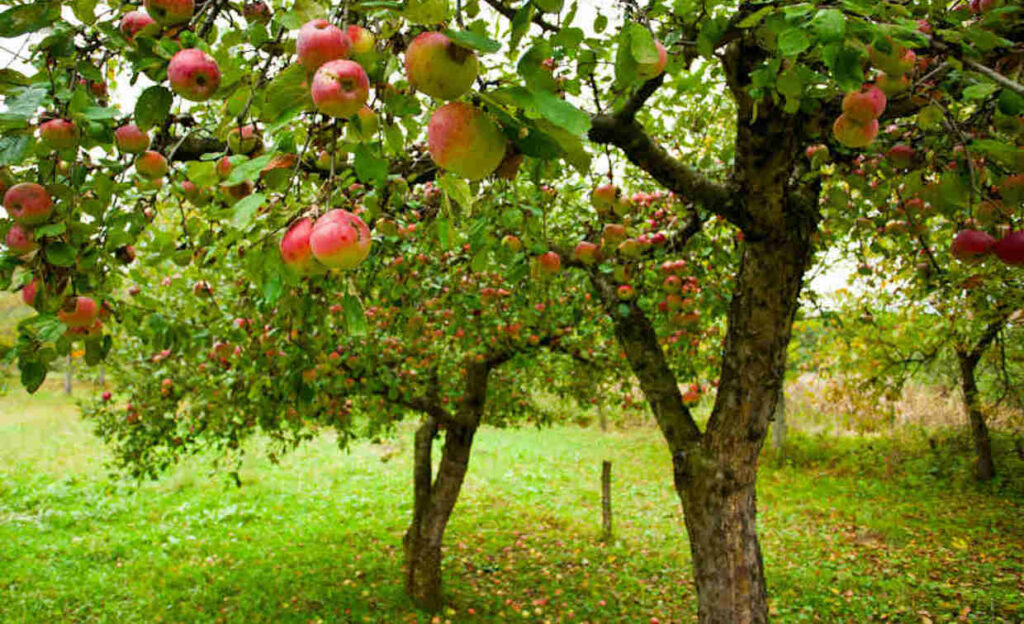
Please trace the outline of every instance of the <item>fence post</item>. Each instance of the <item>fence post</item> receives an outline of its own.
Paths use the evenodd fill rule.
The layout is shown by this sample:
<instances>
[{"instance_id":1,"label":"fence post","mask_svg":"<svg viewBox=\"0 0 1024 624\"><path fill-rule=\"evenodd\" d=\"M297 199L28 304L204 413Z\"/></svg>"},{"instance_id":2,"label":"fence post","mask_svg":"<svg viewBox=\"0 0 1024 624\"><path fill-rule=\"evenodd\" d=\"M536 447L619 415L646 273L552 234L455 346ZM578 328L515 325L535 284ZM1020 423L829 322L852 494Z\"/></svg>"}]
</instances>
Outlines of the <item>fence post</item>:
<instances>
[{"instance_id":1,"label":"fence post","mask_svg":"<svg viewBox=\"0 0 1024 624\"><path fill-rule=\"evenodd\" d=\"M602 463L601 485L602 499L602 520L603 538L606 540L611 538L612 534L611 484L611 472L612 462L605 459Z\"/></svg>"}]
</instances>

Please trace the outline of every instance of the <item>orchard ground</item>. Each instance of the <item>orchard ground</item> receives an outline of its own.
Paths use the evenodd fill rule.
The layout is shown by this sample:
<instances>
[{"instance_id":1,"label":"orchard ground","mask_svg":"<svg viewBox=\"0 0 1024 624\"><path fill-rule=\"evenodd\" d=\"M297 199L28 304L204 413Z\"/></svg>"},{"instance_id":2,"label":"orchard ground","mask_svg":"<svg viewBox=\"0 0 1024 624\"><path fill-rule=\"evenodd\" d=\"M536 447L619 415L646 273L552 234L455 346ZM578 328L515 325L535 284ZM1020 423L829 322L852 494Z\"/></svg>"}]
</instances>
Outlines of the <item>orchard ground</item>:
<instances>
[{"instance_id":1,"label":"orchard ground","mask_svg":"<svg viewBox=\"0 0 1024 624\"><path fill-rule=\"evenodd\" d=\"M342 453L327 433L273 465L259 448L252 448L241 472L241 489L209 470L210 456L188 461L158 481L136 486L107 477L104 451L53 378L31 401L19 388L0 398L0 605L2 622L427 622L430 618L414 609L402 591L400 539L411 513L410 428L382 444L359 444ZM782 457L766 449L759 478L760 525L768 575L771 611L778 622L867 622L1021 622L1024 613L1024 466L1007 436L996 436L1001 479L980 489L967 479L968 441L957 431L900 430L879 438L794 436ZM604 433L593 428L561 427L548 430L480 431L463 494L446 537L445 581L450 607L438 621L605 622L687 622L695 619L696 602L679 502L668 481L664 445L651 427ZM615 539L600 541L599 473L602 459L613 460Z\"/></svg>"}]
</instances>

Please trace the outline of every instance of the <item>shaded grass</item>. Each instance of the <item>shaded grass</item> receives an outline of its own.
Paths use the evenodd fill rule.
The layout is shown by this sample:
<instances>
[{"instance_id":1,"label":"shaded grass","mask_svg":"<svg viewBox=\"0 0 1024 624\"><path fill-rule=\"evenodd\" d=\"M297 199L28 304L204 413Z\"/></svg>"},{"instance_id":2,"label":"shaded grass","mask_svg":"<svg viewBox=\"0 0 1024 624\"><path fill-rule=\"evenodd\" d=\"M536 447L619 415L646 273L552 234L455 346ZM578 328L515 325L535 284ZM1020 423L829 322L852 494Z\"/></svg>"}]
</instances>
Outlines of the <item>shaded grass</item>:
<instances>
[{"instance_id":1,"label":"shaded grass","mask_svg":"<svg viewBox=\"0 0 1024 624\"><path fill-rule=\"evenodd\" d=\"M96 621L101 622L383 622L430 621L407 601L401 589L401 536L411 511L410 428L400 429L395 458L378 446L363 443L341 453L327 434L273 464L255 447L241 469L242 489L209 472L209 457L188 461L159 481L137 485L107 478L103 451L67 400L48 386L30 401L16 390L0 402L0 619L6 622ZM464 492L446 537L446 589L450 604L441 621L606 622L686 622L694 620L695 599L682 516L670 482L668 459L657 432L645 429L614 433L566 427L547 430L480 431ZM1024 618L1024 531L1021 502L1011 487L977 489L930 468L944 456L902 440L892 449L873 441L797 437L783 459L768 455L760 476L761 535L769 579L771 608L779 622L949 621L1014 622ZM600 543L599 473L602 458L614 461L615 541ZM895 448L905 455L895 470L884 467Z\"/></svg>"}]
</instances>

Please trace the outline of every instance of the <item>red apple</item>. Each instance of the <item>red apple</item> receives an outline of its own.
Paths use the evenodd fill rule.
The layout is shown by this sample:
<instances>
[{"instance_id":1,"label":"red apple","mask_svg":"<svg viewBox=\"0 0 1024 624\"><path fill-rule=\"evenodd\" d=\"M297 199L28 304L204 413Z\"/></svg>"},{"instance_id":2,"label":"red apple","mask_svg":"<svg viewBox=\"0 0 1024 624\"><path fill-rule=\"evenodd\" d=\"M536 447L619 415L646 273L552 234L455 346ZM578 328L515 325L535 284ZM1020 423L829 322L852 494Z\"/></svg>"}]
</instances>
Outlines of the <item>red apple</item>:
<instances>
[{"instance_id":1,"label":"red apple","mask_svg":"<svg viewBox=\"0 0 1024 624\"><path fill-rule=\"evenodd\" d=\"M326 63L317 70L312 83L311 92L314 103L319 111L332 117L348 118L356 115L368 100L369 90L369 81L366 73L357 62L346 60L334 60Z\"/></svg>"},{"instance_id":2,"label":"red apple","mask_svg":"<svg viewBox=\"0 0 1024 624\"><path fill-rule=\"evenodd\" d=\"M557 253L550 251L537 257L535 265L541 276L549 276L557 274L561 268L561 260Z\"/></svg>"},{"instance_id":3,"label":"red apple","mask_svg":"<svg viewBox=\"0 0 1024 624\"><path fill-rule=\"evenodd\" d=\"M234 154L243 154L248 155L261 149L263 144L262 137L258 129L255 124L248 124L240 127L236 126L232 127L227 136L227 141L228 149Z\"/></svg>"},{"instance_id":4,"label":"red apple","mask_svg":"<svg viewBox=\"0 0 1024 624\"><path fill-rule=\"evenodd\" d=\"M122 17L119 28L121 33L130 41L134 41L135 37L139 35L148 36L152 36L158 33L160 29L154 20L150 16L143 12L139 11L130 11Z\"/></svg>"},{"instance_id":5,"label":"red apple","mask_svg":"<svg viewBox=\"0 0 1024 624\"><path fill-rule=\"evenodd\" d=\"M352 54L357 56L367 54L373 50L375 43L375 37L369 30L357 25L349 25L346 30L347 35L351 44L351 48Z\"/></svg>"},{"instance_id":6,"label":"red apple","mask_svg":"<svg viewBox=\"0 0 1024 624\"><path fill-rule=\"evenodd\" d=\"M182 193L187 201L198 207L204 206L209 203L212 198L210 193L207 189L199 187L189 180L184 180L180 186Z\"/></svg>"},{"instance_id":7,"label":"red apple","mask_svg":"<svg viewBox=\"0 0 1024 624\"><path fill-rule=\"evenodd\" d=\"M842 110L844 115L860 124L866 124L880 117L885 111L887 100L881 89L871 85L864 85L860 91L846 94L842 102Z\"/></svg>"},{"instance_id":8,"label":"red apple","mask_svg":"<svg viewBox=\"0 0 1024 624\"><path fill-rule=\"evenodd\" d=\"M218 176L222 180L226 179L229 177L232 166L228 156L224 156L218 160L215 170Z\"/></svg>"},{"instance_id":9,"label":"red apple","mask_svg":"<svg viewBox=\"0 0 1024 624\"><path fill-rule=\"evenodd\" d=\"M59 320L70 328L74 329L92 326L97 319L99 309L93 298L82 296L68 298L58 312L58 316Z\"/></svg>"},{"instance_id":10,"label":"red apple","mask_svg":"<svg viewBox=\"0 0 1024 624\"><path fill-rule=\"evenodd\" d=\"M886 153L887 158L896 168L910 168L913 164L916 152L913 148L904 144L898 144L890 148Z\"/></svg>"},{"instance_id":11,"label":"red apple","mask_svg":"<svg viewBox=\"0 0 1024 624\"><path fill-rule=\"evenodd\" d=\"M28 228L18 223L14 223L9 230L5 238L5 243L9 251L18 256L30 253L38 248L38 243L36 242L32 233Z\"/></svg>"},{"instance_id":12,"label":"red apple","mask_svg":"<svg viewBox=\"0 0 1024 624\"><path fill-rule=\"evenodd\" d=\"M993 244L992 249L994 253L1003 263L1013 266L1024 266L1024 231L1017 231L1008 233L998 241Z\"/></svg>"},{"instance_id":13,"label":"red apple","mask_svg":"<svg viewBox=\"0 0 1024 624\"><path fill-rule=\"evenodd\" d=\"M368 227L359 217L345 210L331 210L319 218L314 225L309 237L309 245L313 255L321 264L330 268L350 269L362 262L369 254L371 243L371 237Z\"/></svg>"},{"instance_id":14,"label":"red apple","mask_svg":"<svg viewBox=\"0 0 1024 624\"><path fill-rule=\"evenodd\" d=\"M139 175L148 180L153 180L164 177L168 172L169 166L164 156L158 152L150 150L143 153L136 158L135 165L136 171Z\"/></svg>"},{"instance_id":15,"label":"red apple","mask_svg":"<svg viewBox=\"0 0 1024 624\"><path fill-rule=\"evenodd\" d=\"M182 24L188 22L191 18L194 12L194 0L144 0L144 6L151 17L158 23L164 26Z\"/></svg>"},{"instance_id":16,"label":"red apple","mask_svg":"<svg viewBox=\"0 0 1024 624\"><path fill-rule=\"evenodd\" d=\"M599 246L594 243L587 241L582 241L574 248L574 257L580 262L588 266L599 262L601 258L601 254Z\"/></svg>"},{"instance_id":17,"label":"red apple","mask_svg":"<svg viewBox=\"0 0 1024 624\"><path fill-rule=\"evenodd\" d=\"M351 43L347 35L338 27L323 19L315 19L300 27L296 48L300 64L309 72L315 71L326 63L339 59L347 59L351 49Z\"/></svg>"},{"instance_id":18,"label":"red apple","mask_svg":"<svg viewBox=\"0 0 1024 624\"><path fill-rule=\"evenodd\" d=\"M148 150L151 142L148 133L142 130L136 124L127 124L120 127L115 130L115 144L122 153L138 154Z\"/></svg>"},{"instance_id":19,"label":"red apple","mask_svg":"<svg viewBox=\"0 0 1024 624\"><path fill-rule=\"evenodd\" d=\"M44 187L35 183L19 183L8 189L3 198L4 207L13 220L24 225L35 225L46 221L52 213L53 209L52 200Z\"/></svg>"},{"instance_id":20,"label":"red apple","mask_svg":"<svg viewBox=\"0 0 1024 624\"><path fill-rule=\"evenodd\" d=\"M981 231L970 229L959 230L955 236L952 243L951 250L953 256L963 261L974 262L979 260L990 252L995 241L989 234Z\"/></svg>"},{"instance_id":21,"label":"red apple","mask_svg":"<svg viewBox=\"0 0 1024 624\"><path fill-rule=\"evenodd\" d=\"M519 237L512 235L505 235L501 241L501 245L506 249L513 253L519 253L523 248L523 244Z\"/></svg>"},{"instance_id":22,"label":"red apple","mask_svg":"<svg viewBox=\"0 0 1024 624\"><path fill-rule=\"evenodd\" d=\"M636 291L632 286L628 285L620 285L617 289L616 293L619 300L626 301L630 301L636 297Z\"/></svg>"},{"instance_id":23,"label":"red apple","mask_svg":"<svg viewBox=\"0 0 1024 624\"><path fill-rule=\"evenodd\" d=\"M590 198L591 204L595 209L599 215L606 215L610 213L619 196L619 190L614 184L606 184L594 188Z\"/></svg>"},{"instance_id":24,"label":"red apple","mask_svg":"<svg viewBox=\"0 0 1024 624\"><path fill-rule=\"evenodd\" d=\"M507 140L498 127L483 110L462 102L452 102L441 107L433 114L428 125L428 149L433 160L439 166L469 180L479 180L493 173L503 160L506 149Z\"/></svg>"},{"instance_id":25,"label":"red apple","mask_svg":"<svg viewBox=\"0 0 1024 624\"><path fill-rule=\"evenodd\" d=\"M265 24L269 23L272 17L271 10L267 3L261 0L252 2L248 2L243 5L243 17L249 22Z\"/></svg>"},{"instance_id":26,"label":"red apple","mask_svg":"<svg viewBox=\"0 0 1024 624\"><path fill-rule=\"evenodd\" d=\"M440 32L425 32L416 37L410 44L406 51L405 66L406 75L411 86L415 89L435 98L445 100L453 100L460 97L470 89L478 74L478 63L476 55L472 50L459 45Z\"/></svg>"},{"instance_id":27,"label":"red apple","mask_svg":"<svg viewBox=\"0 0 1024 624\"><path fill-rule=\"evenodd\" d=\"M80 134L78 127L71 121L63 119L52 119L40 124L39 129L40 138L44 145L54 150L58 150L73 149L78 145Z\"/></svg>"},{"instance_id":28,"label":"red apple","mask_svg":"<svg viewBox=\"0 0 1024 624\"><path fill-rule=\"evenodd\" d=\"M306 216L292 224L281 239L280 246L281 257L287 267L301 274L315 272L320 269L312 254L310 246L310 237L313 227L313 220Z\"/></svg>"},{"instance_id":29,"label":"red apple","mask_svg":"<svg viewBox=\"0 0 1024 624\"><path fill-rule=\"evenodd\" d=\"M33 306L38 292L39 284L38 280L34 279L22 288L21 295L22 301L29 306Z\"/></svg>"},{"instance_id":30,"label":"red apple","mask_svg":"<svg viewBox=\"0 0 1024 624\"><path fill-rule=\"evenodd\" d=\"M200 102L208 100L220 86L221 76L219 68L216 62L210 55L199 49L189 48L177 52L172 58L167 70L169 82L173 91L182 97L191 101Z\"/></svg>"}]
</instances>

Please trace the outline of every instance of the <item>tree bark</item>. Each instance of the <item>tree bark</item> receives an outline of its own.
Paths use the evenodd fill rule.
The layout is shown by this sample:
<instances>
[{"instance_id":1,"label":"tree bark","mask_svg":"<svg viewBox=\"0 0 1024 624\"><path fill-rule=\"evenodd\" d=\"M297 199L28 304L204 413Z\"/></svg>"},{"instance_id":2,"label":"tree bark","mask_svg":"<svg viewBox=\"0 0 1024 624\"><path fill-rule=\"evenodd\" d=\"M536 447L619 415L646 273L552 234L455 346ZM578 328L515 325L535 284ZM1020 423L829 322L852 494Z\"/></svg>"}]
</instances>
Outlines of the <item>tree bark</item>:
<instances>
[{"instance_id":1,"label":"tree bark","mask_svg":"<svg viewBox=\"0 0 1024 624\"><path fill-rule=\"evenodd\" d=\"M436 422L429 418L416 432L414 471L414 516L404 538L406 562L406 588L409 595L423 608L430 611L440 610L443 605L441 561L443 536L466 475L474 435L477 426L448 426L436 479L431 485L431 471L432 441L437 429Z\"/></svg>"},{"instance_id":2,"label":"tree bark","mask_svg":"<svg viewBox=\"0 0 1024 624\"><path fill-rule=\"evenodd\" d=\"M605 459L602 463L601 485L602 501L602 531L603 539L608 540L612 537L612 518L611 495L611 474L612 462Z\"/></svg>"},{"instance_id":3,"label":"tree bark","mask_svg":"<svg viewBox=\"0 0 1024 624\"><path fill-rule=\"evenodd\" d=\"M961 386L964 397L965 410L967 415L971 432L975 454L975 477L981 481L991 480L995 475L995 468L992 453L991 442L984 415L980 407L976 377L976 370L979 358L973 358L971 353L957 352L961 379Z\"/></svg>"}]
</instances>

